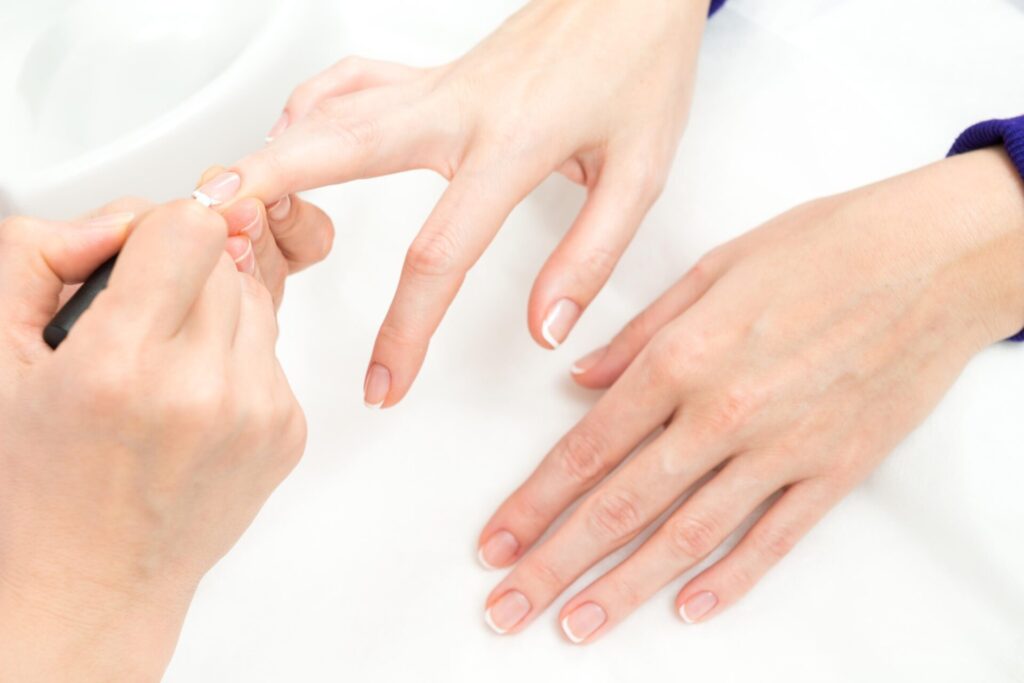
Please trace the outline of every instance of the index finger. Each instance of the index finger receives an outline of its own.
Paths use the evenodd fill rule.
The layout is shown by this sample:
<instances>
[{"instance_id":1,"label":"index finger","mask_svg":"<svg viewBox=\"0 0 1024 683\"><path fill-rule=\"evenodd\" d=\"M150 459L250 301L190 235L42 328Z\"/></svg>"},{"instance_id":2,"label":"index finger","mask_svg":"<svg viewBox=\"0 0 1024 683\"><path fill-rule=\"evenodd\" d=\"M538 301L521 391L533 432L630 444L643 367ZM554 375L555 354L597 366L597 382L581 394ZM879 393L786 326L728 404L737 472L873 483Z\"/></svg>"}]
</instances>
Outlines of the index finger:
<instances>
[{"instance_id":1,"label":"index finger","mask_svg":"<svg viewBox=\"0 0 1024 683\"><path fill-rule=\"evenodd\" d=\"M362 178L374 177L417 168L435 167L433 142L442 136L444 123L450 118L436 100L400 87L384 87L323 101L304 118L292 125L269 145L243 159L232 168L243 179L237 197L255 196L269 206L288 194Z\"/></svg>"},{"instance_id":2,"label":"index finger","mask_svg":"<svg viewBox=\"0 0 1024 683\"><path fill-rule=\"evenodd\" d=\"M124 246L111 276L107 292L96 301L96 308L111 307L118 309L117 318L126 328L135 330L140 335L154 334L164 337L171 337L178 331L205 285L224 248L227 237L227 226L221 216L192 200L179 200L152 210L138 223Z\"/></svg>"}]
</instances>

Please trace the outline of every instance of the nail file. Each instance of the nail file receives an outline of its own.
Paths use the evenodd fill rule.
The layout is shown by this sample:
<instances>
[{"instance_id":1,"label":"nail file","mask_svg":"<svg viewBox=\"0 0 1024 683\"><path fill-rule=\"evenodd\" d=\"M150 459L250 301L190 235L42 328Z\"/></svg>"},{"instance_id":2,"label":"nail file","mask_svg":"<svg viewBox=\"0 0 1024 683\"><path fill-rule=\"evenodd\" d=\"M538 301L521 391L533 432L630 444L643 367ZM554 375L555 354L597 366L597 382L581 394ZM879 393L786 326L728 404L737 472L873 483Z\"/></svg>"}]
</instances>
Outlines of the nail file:
<instances>
[{"instance_id":1,"label":"nail file","mask_svg":"<svg viewBox=\"0 0 1024 683\"><path fill-rule=\"evenodd\" d=\"M95 271L89 277L57 313L43 331L43 339L51 349L56 350L68 335L71 329L80 317L89 307L101 291L106 288L117 258L116 254L104 263Z\"/></svg>"}]
</instances>

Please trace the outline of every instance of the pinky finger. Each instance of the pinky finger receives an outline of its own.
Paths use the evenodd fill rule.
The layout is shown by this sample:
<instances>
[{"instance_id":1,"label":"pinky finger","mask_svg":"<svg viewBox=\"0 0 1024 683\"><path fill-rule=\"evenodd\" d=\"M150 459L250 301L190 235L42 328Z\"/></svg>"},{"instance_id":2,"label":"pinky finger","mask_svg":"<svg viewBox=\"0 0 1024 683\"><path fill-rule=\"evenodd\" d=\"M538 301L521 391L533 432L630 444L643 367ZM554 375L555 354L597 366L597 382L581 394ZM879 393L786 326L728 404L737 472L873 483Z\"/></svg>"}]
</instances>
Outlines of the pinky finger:
<instances>
[{"instance_id":1,"label":"pinky finger","mask_svg":"<svg viewBox=\"0 0 1024 683\"><path fill-rule=\"evenodd\" d=\"M838 499L834 485L821 480L806 480L793 485L781 496L746 534L737 546L723 558L692 579L679 593L676 600L677 611L683 620L691 624L706 620L740 600L776 563L789 553L795 545L826 513Z\"/></svg>"}]
</instances>

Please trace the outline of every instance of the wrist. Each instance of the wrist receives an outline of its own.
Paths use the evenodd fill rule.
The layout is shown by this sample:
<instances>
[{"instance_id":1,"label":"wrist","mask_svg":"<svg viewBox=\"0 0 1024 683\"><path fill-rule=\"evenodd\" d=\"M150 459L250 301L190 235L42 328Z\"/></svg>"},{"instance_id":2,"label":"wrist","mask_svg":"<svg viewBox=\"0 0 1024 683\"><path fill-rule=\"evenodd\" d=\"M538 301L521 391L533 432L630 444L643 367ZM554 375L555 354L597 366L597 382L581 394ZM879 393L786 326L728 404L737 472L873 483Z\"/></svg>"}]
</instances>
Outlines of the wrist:
<instances>
[{"instance_id":1,"label":"wrist","mask_svg":"<svg viewBox=\"0 0 1024 683\"><path fill-rule=\"evenodd\" d=\"M939 178L936 206L948 219L938 216L936 220L949 231L949 241L957 245L958 252L954 267L943 275L944 293L952 305L958 305L963 326L976 334L976 342L983 347L1017 334L1024 326L1024 182L1002 147L992 147L948 159L933 166ZM939 226L922 225L922 229L929 230Z\"/></svg>"},{"instance_id":2,"label":"wrist","mask_svg":"<svg viewBox=\"0 0 1024 683\"><path fill-rule=\"evenodd\" d=\"M159 681L172 655L193 591L140 586L127 590L91 581L88 585L72 582L46 587L42 585L23 587L6 580L0 580L0 680L37 681L107 681L112 680Z\"/></svg>"}]
</instances>

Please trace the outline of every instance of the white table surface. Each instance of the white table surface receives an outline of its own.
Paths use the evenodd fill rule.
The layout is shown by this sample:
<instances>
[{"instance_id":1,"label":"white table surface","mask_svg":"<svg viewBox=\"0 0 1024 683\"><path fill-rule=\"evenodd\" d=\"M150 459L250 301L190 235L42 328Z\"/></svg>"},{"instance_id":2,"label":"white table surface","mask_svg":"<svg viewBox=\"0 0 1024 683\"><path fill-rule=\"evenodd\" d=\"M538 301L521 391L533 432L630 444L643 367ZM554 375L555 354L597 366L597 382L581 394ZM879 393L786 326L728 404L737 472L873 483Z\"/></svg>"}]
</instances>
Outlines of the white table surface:
<instances>
[{"instance_id":1,"label":"white table surface","mask_svg":"<svg viewBox=\"0 0 1024 683\"><path fill-rule=\"evenodd\" d=\"M1024 348L1001 344L976 358L931 418L741 603L707 624L686 627L672 610L677 581L596 645L572 648L560 637L553 608L523 635L496 637L482 624L482 602L497 578L475 563L475 538L492 510L595 399L569 381L566 369L576 356L601 344L707 249L806 199L873 181L941 157L961 128L984 117L1024 113L1024 1L1011 0L732 0L708 29L691 123L667 188L611 281L563 349L543 352L527 336L524 313L532 279L581 204L582 192L562 179L550 180L520 207L469 279L433 343L426 366L408 399L394 411L369 412L361 404L361 381L374 335L392 294L405 249L443 188L441 179L419 172L310 193L333 216L339 232L329 262L291 281L283 310L280 353L311 424L308 453L231 553L200 586L167 681L595 681L1024 681ZM426 65L452 59L473 44L518 5L517 1L347 2L348 52Z\"/></svg>"}]
</instances>

